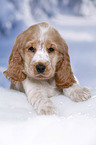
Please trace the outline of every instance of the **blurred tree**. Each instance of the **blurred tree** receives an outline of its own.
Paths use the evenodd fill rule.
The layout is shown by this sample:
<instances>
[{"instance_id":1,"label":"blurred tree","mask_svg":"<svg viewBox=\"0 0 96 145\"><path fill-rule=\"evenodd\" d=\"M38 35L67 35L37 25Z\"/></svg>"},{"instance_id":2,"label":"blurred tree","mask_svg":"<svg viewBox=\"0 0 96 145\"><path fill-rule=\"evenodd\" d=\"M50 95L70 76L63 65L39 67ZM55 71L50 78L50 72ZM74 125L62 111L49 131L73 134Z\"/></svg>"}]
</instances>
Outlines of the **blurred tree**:
<instances>
[{"instance_id":1,"label":"blurred tree","mask_svg":"<svg viewBox=\"0 0 96 145\"><path fill-rule=\"evenodd\" d=\"M0 33L2 33L4 35L9 34L11 30L18 27L19 28L23 26L23 25L27 25L35 20L43 20L47 18L47 19L54 16L59 13L61 14L65 14L83 16L95 16L96 18L96 0L0 0Z\"/></svg>"}]
</instances>

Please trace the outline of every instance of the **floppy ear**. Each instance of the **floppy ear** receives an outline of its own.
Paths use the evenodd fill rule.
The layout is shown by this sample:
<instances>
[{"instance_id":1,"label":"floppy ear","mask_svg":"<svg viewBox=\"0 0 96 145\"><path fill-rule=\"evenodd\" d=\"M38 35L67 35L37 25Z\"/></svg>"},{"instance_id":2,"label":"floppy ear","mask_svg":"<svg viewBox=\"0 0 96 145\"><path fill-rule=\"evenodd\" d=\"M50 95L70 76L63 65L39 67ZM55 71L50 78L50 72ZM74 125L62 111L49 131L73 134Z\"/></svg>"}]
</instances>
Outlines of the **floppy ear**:
<instances>
[{"instance_id":1,"label":"floppy ear","mask_svg":"<svg viewBox=\"0 0 96 145\"><path fill-rule=\"evenodd\" d=\"M17 37L15 43L11 52L11 54L9 58L8 68L7 69L4 73L6 77L7 78L13 83L19 82L23 81L26 77L26 75L22 72L23 70L23 60L20 54L19 50L22 46L20 43L20 41Z\"/></svg>"},{"instance_id":2,"label":"floppy ear","mask_svg":"<svg viewBox=\"0 0 96 145\"><path fill-rule=\"evenodd\" d=\"M57 66L56 77L55 75L56 86L57 86L62 89L65 88L67 88L73 85L73 83L75 83L76 82L72 71L71 68L70 62L70 58L68 52L68 47L65 41L63 39L63 51L64 51L62 55L62 57Z\"/></svg>"}]
</instances>

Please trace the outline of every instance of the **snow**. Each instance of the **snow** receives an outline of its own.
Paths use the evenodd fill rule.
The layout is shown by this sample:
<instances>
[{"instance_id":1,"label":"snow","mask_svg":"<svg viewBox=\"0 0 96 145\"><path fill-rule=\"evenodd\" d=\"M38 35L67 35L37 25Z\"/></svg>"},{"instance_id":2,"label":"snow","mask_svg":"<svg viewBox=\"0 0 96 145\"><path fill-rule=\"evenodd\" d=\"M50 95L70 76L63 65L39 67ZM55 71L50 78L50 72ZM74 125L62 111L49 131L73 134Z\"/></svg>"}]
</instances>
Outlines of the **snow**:
<instances>
[{"instance_id":1,"label":"snow","mask_svg":"<svg viewBox=\"0 0 96 145\"><path fill-rule=\"evenodd\" d=\"M51 98L52 101L57 108L59 112L59 116L41 116L37 115L30 104L28 103L27 98L25 94L17 91L5 89L1 87L0 88L0 140L0 144L3 145L18 145L24 145L28 144L29 145L33 144L36 145L40 144L45 145L58 145L58 144L62 145L66 144L67 145L95 145L96 143L96 97L95 95L87 101L79 103L76 103L72 101L68 98L62 95L58 96L55 96Z\"/></svg>"},{"instance_id":2,"label":"snow","mask_svg":"<svg viewBox=\"0 0 96 145\"><path fill-rule=\"evenodd\" d=\"M2 25L3 30L6 30L6 35L4 36L0 34L0 145L40 145L38 144L45 145L96 145L96 17L85 17L69 16L58 14L56 16L48 18L44 12L39 9L37 10L42 13L42 19L34 20L29 7L29 1L25 0L22 8L21 5L22 1L18 0L17 4L14 0L14 3L18 5L14 8L14 5L6 0L0 0L3 4L6 3L6 12L4 8L2 15L0 12L0 24L2 19L3 27ZM37 115L32 106L28 103L26 95L23 93L9 89L10 82L7 80L3 74L3 72L6 68L8 64L8 59L12 49L16 36L27 28L33 24L41 21L45 21L53 25L60 33L67 43L69 47L69 52L71 60L72 69L75 75L78 79L81 85L89 88L91 92L92 96L88 101L76 103L72 101L67 97L62 95L52 97L51 99L54 105L58 110L59 113L58 116L43 116ZM17 24L18 27L15 27L14 24ZM54 0L53 4L57 5ZM48 5L47 9L51 5ZM3 9L2 5L0 8ZM81 8L84 10L84 7ZM90 9L91 11L92 5ZM43 6L43 0L42 3ZM84 13L84 11L81 12ZM44 13L44 19L43 17Z\"/></svg>"},{"instance_id":3,"label":"snow","mask_svg":"<svg viewBox=\"0 0 96 145\"><path fill-rule=\"evenodd\" d=\"M73 116L75 117L71 118L66 118L48 117L49 116L45 117L44 116L40 117L36 117L35 120L33 118L32 120L21 123L15 123L15 126L12 125L14 124L9 124L9 126L5 126L7 125L3 123L0 125L0 127L3 131L2 130L2 134L0 134L1 138L0 140L3 141L4 145L11 144L9 145L13 144L26 145L26 144L30 145L32 144L37 145L41 143L43 144L41 145L59 145L57 144L64 145L64 144L69 145L75 144L82 145L88 145L92 144L95 145L96 141L96 120L85 118L87 117L77 116ZM6 135L6 140L5 138ZM2 145L2 142L1 143Z\"/></svg>"}]
</instances>

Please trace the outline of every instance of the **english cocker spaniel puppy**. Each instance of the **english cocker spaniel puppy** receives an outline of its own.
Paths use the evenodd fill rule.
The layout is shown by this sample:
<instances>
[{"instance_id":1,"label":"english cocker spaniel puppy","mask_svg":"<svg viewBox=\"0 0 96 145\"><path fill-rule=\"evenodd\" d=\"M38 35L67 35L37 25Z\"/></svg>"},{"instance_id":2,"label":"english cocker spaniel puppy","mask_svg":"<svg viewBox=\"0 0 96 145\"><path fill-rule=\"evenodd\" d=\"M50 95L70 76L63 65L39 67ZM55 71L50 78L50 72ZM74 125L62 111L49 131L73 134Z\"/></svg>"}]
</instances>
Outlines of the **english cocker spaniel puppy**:
<instances>
[{"instance_id":1,"label":"english cocker spaniel puppy","mask_svg":"<svg viewBox=\"0 0 96 145\"><path fill-rule=\"evenodd\" d=\"M62 93L72 99L72 100L77 102L87 100L90 96L90 92L85 88L80 86L76 80L76 79L73 74L70 63L70 60L68 52L68 47L66 43L55 28L48 24L44 22L32 26L25 31L19 35L17 37L10 56L9 61L8 67L6 71L4 73L9 80L11 81L11 85L10 88L13 89L25 92L28 98L28 100L32 105L38 114L47 114L45 115L57 114L57 110L49 98L53 96L58 95Z\"/></svg>"}]
</instances>

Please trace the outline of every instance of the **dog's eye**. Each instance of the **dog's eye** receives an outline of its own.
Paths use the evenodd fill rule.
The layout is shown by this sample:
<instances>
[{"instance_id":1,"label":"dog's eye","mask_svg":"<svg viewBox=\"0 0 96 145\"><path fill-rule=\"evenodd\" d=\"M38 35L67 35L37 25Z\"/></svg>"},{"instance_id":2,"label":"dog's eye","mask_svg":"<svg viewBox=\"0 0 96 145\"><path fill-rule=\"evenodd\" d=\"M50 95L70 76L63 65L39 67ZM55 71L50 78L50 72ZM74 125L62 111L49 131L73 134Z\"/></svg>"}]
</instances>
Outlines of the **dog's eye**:
<instances>
[{"instance_id":1,"label":"dog's eye","mask_svg":"<svg viewBox=\"0 0 96 145\"><path fill-rule=\"evenodd\" d=\"M31 47L29 48L27 49L33 52L35 52L35 49L33 47Z\"/></svg>"},{"instance_id":2,"label":"dog's eye","mask_svg":"<svg viewBox=\"0 0 96 145\"><path fill-rule=\"evenodd\" d=\"M54 51L54 49L53 48L49 48L48 51L48 53L50 53Z\"/></svg>"}]
</instances>

